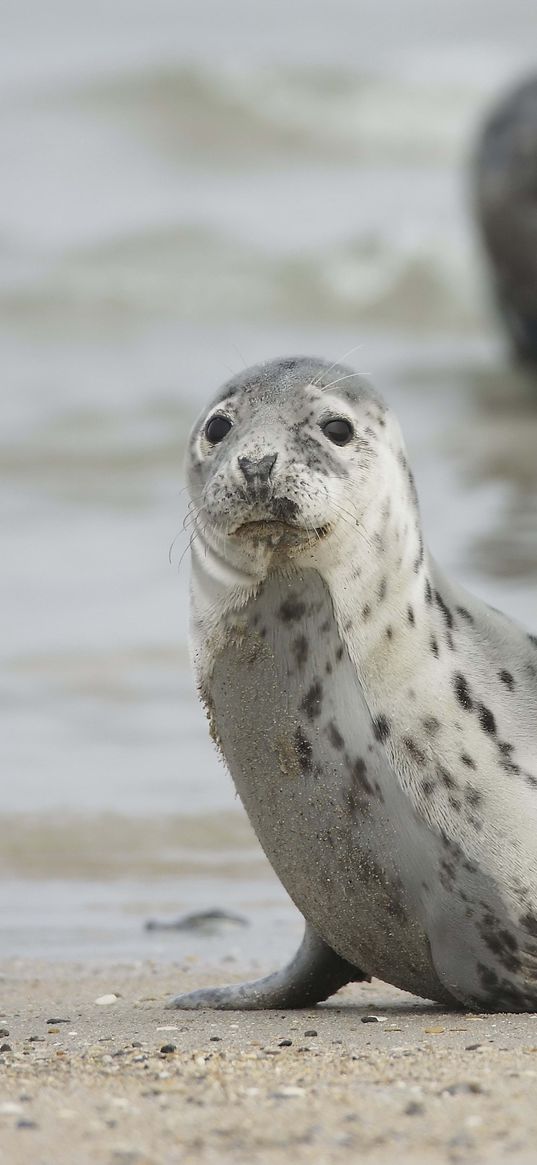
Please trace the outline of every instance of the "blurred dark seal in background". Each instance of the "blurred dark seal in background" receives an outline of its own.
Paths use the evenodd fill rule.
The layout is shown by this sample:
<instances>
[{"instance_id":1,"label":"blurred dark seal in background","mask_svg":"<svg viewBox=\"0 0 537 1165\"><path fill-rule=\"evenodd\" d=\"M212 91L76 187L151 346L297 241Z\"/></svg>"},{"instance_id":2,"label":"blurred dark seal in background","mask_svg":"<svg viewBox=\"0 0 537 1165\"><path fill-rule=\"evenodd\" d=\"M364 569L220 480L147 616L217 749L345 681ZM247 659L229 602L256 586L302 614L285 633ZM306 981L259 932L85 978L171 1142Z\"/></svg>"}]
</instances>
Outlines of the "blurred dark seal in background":
<instances>
[{"instance_id":1,"label":"blurred dark seal in background","mask_svg":"<svg viewBox=\"0 0 537 1165\"><path fill-rule=\"evenodd\" d=\"M494 294L515 356L521 362L537 366L537 75L524 81L500 100L484 124L478 144L476 162L476 187L478 220L492 274Z\"/></svg>"}]
</instances>

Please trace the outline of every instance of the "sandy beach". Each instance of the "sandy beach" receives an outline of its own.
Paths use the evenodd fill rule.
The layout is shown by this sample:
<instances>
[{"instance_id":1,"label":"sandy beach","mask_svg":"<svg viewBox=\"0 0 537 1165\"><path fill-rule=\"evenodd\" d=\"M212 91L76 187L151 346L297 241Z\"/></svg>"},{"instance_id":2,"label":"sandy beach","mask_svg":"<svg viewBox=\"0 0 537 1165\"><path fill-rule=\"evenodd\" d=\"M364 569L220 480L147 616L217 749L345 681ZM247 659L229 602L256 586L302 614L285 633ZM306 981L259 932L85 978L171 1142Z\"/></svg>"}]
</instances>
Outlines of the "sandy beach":
<instances>
[{"instance_id":1,"label":"sandy beach","mask_svg":"<svg viewBox=\"0 0 537 1165\"><path fill-rule=\"evenodd\" d=\"M311 1011L262 1013L184 1013L165 1010L172 992L232 976L197 965L159 966L155 963L99 967L49 963L4 961L1 965L0 1054L0 1162L4 1165L86 1165L166 1165L178 1162L278 1162L338 1163L359 1159L374 1162L508 1162L524 1165L537 1161L537 1016L476 1015L448 1012L378 983L349 986L330 1002Z\"/></svg>"}]
</instances>

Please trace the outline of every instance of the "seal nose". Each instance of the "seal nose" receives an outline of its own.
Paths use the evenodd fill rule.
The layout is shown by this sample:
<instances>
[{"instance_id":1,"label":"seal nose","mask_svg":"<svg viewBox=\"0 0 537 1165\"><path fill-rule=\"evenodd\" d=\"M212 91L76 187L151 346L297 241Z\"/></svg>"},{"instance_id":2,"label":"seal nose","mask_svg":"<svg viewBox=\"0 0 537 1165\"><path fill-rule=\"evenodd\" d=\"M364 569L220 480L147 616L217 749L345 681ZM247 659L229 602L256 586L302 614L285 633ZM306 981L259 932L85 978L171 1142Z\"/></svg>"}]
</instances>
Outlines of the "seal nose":
<instances>
[{"instance_id":1,"label":"seal nose","mask_svg":"<svg viewBox=\"0 0 537 1165\"><path fill-rule=\"evenodd\" d=\"M240 468L246 480L249 485L263 485L267 483L277 458L277 453L268 454L259 459L255 460L248 457L238 457L238 463Z\"/></svg>"}]
</instances>

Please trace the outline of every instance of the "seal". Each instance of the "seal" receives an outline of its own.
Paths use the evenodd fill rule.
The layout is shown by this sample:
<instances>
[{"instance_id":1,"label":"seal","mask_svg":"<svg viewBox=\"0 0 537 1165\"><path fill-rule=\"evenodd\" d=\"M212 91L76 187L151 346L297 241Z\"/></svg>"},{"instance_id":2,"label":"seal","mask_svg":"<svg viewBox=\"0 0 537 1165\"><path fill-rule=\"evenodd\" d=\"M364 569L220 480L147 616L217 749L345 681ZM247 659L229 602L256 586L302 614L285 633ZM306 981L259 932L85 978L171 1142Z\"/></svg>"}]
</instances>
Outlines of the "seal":
<instances>
[{"instance_id":1,"label":"seal","mask_svg":"<svg viewBox=\"0 0 537 1165\"><path fill-rule=\"evenodd\" d=\"M194 426L188 453L188 477L194 527L192 539L191 636L194 667L212 730L264 852L307 923L303 944L289 966L261 981L179 995L170 1006L238 1009L311 1006L351 980L375 976L415 994L447 1004L506 1011L537 1010L537 639L442 575L423 542L416 489L397 420L375 390L352 369L304 356L254 366L229 381Z\"/></svg>"},{"instance_id":2,"label":"seal","mask_svg":"<svg viewBox=\"0 0 537 1165\"><path fill-rule=\"evenodd\" d=\"M488 118L480 135L476 156L475 172L478 221L491 271L495 298L516 359L526 364L537 365L537 248L535 244L537 228L537 77L533 76L520 84L501 99Z\"/></svg>"}]
</instances>

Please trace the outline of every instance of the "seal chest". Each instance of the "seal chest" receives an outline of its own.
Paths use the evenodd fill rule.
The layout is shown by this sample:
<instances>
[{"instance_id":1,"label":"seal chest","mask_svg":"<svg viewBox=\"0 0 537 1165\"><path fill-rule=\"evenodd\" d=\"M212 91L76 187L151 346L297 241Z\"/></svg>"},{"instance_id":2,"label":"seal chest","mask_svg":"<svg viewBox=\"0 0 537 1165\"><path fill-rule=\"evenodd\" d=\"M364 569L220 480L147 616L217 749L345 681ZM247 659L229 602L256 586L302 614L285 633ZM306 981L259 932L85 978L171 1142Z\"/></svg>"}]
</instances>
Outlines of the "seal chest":
<instances>
[{"instance_id":1,"label":"seal chest","mask_svg":"<svg viewBox=\"0 0 537 1165\"><path fill-rule=\"evenodd\" d=\"M192 993L175 1001L179 1007L273 1007L310 1005L352 979L373 974L425 997L509 1011L537 1008L537 640L445 579L429 556L422 537L417 496L397 422L376 393L354 372L303 357L251 368L227 384L194 428L189 454L189 485L196 519L192 549L192 643L194 664L213 730L259 840L286 889L307 920L304 944L286 969L256 983Z\"/></svg>"},{"instance_id":2,"label":"seal chest","mask_svg":"<svg viewBox=\"0 0 537 1165\"><path fill-rule=\"evenodd\" d=\"M448 997L432 966L427 936L417 916L426 851L433 869L434 849L425 841L418 860L410 836L419 832L408 803L386 779L385 764L352 662L337 630L329 594L319 575L311 570L289 577L271 576L241 614L241 623L215 661L210 684L210 699L220 742L240 796L264 850L295 904L327 943L350 962L405 989L438 998ZM403 846L414 862L394 861L394 853Z\"/></svg>"}]
</instances>

